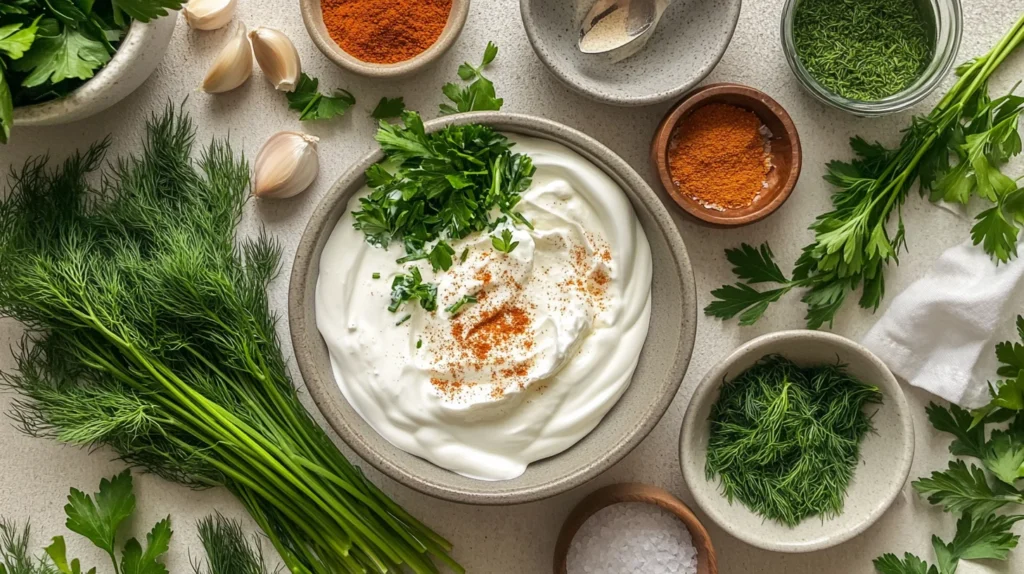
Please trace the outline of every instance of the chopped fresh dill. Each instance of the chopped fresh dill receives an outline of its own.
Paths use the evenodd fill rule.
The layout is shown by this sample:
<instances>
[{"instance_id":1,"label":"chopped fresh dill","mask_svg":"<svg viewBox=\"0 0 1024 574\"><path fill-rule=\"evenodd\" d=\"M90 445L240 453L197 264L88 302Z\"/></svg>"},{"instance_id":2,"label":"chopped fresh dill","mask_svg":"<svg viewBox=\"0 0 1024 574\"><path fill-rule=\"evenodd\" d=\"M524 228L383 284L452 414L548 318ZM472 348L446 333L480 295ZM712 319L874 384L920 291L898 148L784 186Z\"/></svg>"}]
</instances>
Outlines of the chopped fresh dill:
<instances>
[{"instance_id":1,"label":"chopped fresh dill","mask_svg":"<svg viewBox=\"0 0 1024 574\"><path fill-rule=\"evenodd\" d=\"M925 21L915 0L803 0L797 5L793 26L793 38L798 57L811 76L827 89L843 97L864 101L876 101L900 92L917 80L929 62L932 52Z\"/></svg>"},{"instance_id":2,"label":"chopped fresh dill","mask_svg":"<svg viewBox=\"0 0 1024 574\"><path fill-rule=\"evenodd\" d=\"M397 321L395 325L399 326L403 324L411 319L411 314L407 314L398 321Z\"/></svg>"},{"instance_id":3,"label":"chopped fresh dill","mask_svg":"<svg viewBox=\"0 0 1024 574\"><path fill-rule=\"evenodd\" d=\"M706 470L708 480L719 477L723 493L730 501L738 499L757 514L791 527L810 516L835 517L843 512L845 492L859 461L860 443L873 426L865 406L883 402L878 388L862 383L848 374L843 365L798 366L784 357L775 355L766 357L731 381L723 384L720 397L712 408Z\"/></svg>"},{"instance_id":4,"label":"chopped fresh dill","mask_svg":"<svg viewBox=\"0 0 1024 574\"><path fill-rule=\"evenodd\" d=\"M454 315L458 314L466 304L471 304L478 302L477 298L473 295L465 295L455 303L445 308L449 314Z\"/></svg>"}]
</instances>

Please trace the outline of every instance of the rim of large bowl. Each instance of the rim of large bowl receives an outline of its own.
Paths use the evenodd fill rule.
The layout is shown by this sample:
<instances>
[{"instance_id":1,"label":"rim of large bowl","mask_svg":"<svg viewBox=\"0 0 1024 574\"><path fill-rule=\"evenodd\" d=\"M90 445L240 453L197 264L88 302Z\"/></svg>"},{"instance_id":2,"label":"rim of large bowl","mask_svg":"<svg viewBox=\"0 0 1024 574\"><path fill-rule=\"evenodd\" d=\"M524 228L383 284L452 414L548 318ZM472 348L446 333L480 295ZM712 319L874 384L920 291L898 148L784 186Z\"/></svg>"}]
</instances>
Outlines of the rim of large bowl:
<instances>
[{"instance_id":1,"label":"rim of large bowl","mask_svg":"<svg viewBox=\"0 0 1024 574\"><path fill-rule=\"evenodd\" d=\"M481 490L472 488L455 487L415 474L399 463L388 460L379 452L371 448L360 432L359 425L371 433L375 432L361 419L350 425L337 411L326 385L336 385L333 379L325 381L319 377L316 361L307 339L320 336L316 326L307 321L306 313L314 301L307 297L311 268L318 263L323 234L329 234L336 220L332 216L344 191L363 181L365 168L382 159L382 152L376 150L366 155L341 176L316 207L299 242L290 279L288 308L290 329L297 363L309 393L329 424L360 457L382 473L410 488L433 497L455 502L482 505L505 505L525 503L549 498L589 481L621 460L643 440L661 419L676 395L687 370L695 342L697 317L695 281L687 250L679 231L669 213L650 186L617 154L590 136L557 122L523 114L492 112L474 112L442 117L426 122L425 128L430 132L446 126L479 123L491 125L500 130L547 138L567 144L601 167L621 185L632 189L636 198L650 214L665 237L683 289L684 304L682 334L679 348L659 397L649 405L638 424L632 425L618 441L598 460L581 465L572 472L537 486ZM401 450L392 445L386 448ZM481 485L494 483L479 481Z\"/></svg>"}]
</instances>

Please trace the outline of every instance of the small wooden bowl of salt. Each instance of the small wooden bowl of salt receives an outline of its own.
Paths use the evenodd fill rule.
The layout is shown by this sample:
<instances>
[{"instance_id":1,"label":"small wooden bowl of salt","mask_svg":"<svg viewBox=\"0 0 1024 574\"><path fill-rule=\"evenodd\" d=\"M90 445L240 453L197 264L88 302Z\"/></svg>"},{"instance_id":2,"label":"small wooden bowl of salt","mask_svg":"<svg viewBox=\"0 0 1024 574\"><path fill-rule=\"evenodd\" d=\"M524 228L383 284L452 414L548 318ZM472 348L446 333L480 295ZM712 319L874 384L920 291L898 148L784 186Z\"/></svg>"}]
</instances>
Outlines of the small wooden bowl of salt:
<instances>
[{"instance_id":1,"label":"small wooden bowl of salt","mask_svg":"<svg viewBox=\"0 0 1024 574\"><path fill-rule=\"evenodd\" d=\"M643 484L628 483L608 486L591 493L574 508L562 526L554 551L554 574L580 574L594 571L587 566L600 565L600 572L629 572L689 574L718 574L717 557L707 531L689 508L675 496L660 488Z\"/></svg>"},{"instance_id":2,"label":"small wooden bowl of salt","mask_svg":"<svg viewBox=\"0 0 1024 574\"><path fill-rule=\"evenodd\" d=\"M720 227L736 227L760 221L778 209L790 196L798 181L802 165L802 151L799 135L792 119L782 106L760 90L736 84L714 84L694 90L670 109L661 122L652 141L651 157L664 189L682 209L701 222Z\"/></svg>"}]
</instances>

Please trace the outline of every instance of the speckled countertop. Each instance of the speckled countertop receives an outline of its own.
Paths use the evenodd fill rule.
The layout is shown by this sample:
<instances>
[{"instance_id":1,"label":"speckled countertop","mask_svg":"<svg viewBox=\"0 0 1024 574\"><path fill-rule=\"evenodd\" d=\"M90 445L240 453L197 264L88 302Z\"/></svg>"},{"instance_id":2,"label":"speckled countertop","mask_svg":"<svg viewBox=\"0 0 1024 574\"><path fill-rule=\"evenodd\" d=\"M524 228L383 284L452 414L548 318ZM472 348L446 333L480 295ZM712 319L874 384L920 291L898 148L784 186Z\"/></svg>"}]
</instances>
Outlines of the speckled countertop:
<instances>
[{"instance_id":1,"label":"speckled countertop","mask_svg":"<svg viewBox=\"0 0 1024 574\"><path fill-rule=\"evenodd\" d=\"M307 70L328 86L348 87L361 100L357 108L341 121L303 126L321 138L322 173L313 190L295 200L249 204L241 233L253 232L261 223L285 245L285 270L270 288L274 310L285 313L288 270L301 231L316 202L348 165L374 146L369 111L382 95L403 95L413 109L433 110L440 100L440 88L464 59L476 61L488 39L498 42L502 52L490 74L509 111L537 114L582 130L617 151L653 184L656 180L647 160L649 140L668 104L629 110L595 104L565 89L538 61L525 36L516 0L475 0L464 32L454 48L430 71L400 82L367 80L343 73L317 51L304 31L296 0L239 0L239 15L247 24L279 27L294 39ZM587 493L604 484L633 480L663 486L689 501L678 465L676 448L683 413L693 389L711 366L741 343L763 333L802 326L803 306L793 296L772 308L764 322L745 328L701 316L693 360L680 392L660 424L630 456L591 483L548 501L507 508L469 507L434 500L399 486L368 468L370 476L401 503L457 543L455 557L474 573L542 574L550 571L556 534L569 509ZM707 303L709 290L732 279L722 248L740 243L769 240L781 261L790 264L810 237L807 226L828 204L828 190L821 180L826 160L847 157L846 139L855 133L893 145L909 114L874 120L858 119L822 106L801 92L782 55L777 24L783 0L746 0L733 43L708 81L740 82L764 90L787 108L801 131L805 152L803 178L789 202L768 220L740 230L708 230L678 217L695 268L700 307ZM127 152L137 146L145 117L153 111L188 97L187 107L199 126L199 142L230 133L235 146L252 158L266 136L283 129L299 129L299 122L261 77L230 94L212 98L195 90L227 31L198 34L180 22L166 59L151 79L123 103L89 120L61 127L15 130L13 144L0 148L0 163L6 166L47 151L57 158L108 133L114 136L114 152ZM69 486L93 490L100 479L122 469L109 451L88 452L21 435L8 423L0 423L0 514L19 521L32 518L37 548L64 530L62 508ZM775 554L751 548L708 524L719 553L722 574L848 574L873 572L869 560L884 552L912 551L930 558L931 533L952 537L954 521L913 494L908 486L890 511L867 532L840 547L804 555ZM194 521L214 510L245 518L243 509L223 490L192 491L150 476L136 476L139 507L133 527L140 534L160 517L171 514L176 531L167 565L173 573L188 572L189 554L200 555ZM912 196L905 209L910 253L887 275L890 298L923 273L942 250L967 238L970 221ZM967 0L961 60L985 53L1024 10L1024 0ZM946 439L931 431L923 414L930 395L908 388L918 432L914 478L946 465ZM855 339L863 335L876 318L850 304L837 319L834 331ZM1006 563L962 563L960 573L1024 572L1024 549ZM0 369L13 368L8 348L19 341L22 328L12 320L0 320ZM1023 50L1006 63L992 84L999 94L1024 76ZM110 563L72 534L69 552L106 571ZM279 323L287 357L292 359L286 321ZM926 110L940 97L937 93L916 110ZM5 411L12 397L3 394L0 405ZM1011 173L1024 173L1019 163Z\"/></svg>"}]
</instances>

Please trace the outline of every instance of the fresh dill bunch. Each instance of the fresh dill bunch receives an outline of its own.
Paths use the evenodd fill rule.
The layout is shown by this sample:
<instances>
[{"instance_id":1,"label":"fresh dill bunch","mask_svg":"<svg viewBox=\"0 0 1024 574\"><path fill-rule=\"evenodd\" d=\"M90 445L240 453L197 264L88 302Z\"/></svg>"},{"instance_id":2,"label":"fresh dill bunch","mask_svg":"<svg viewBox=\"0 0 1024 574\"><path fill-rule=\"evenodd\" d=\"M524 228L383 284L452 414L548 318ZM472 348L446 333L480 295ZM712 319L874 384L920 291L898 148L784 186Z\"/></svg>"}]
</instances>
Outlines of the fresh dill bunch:
<instances>
[{"instance_id":1,"label":"fresh dill bunch","mask_svg":"<svg viewBox=\"0 0 1024 574\"><path fill-rule=\"evenodd\" d=\"M833 517L842 513L846 490L859 460L860 442L873 428L866 406L883 402L878 388L863 383L849 375L841 364L801 367L781 356L771 354L731 381L725 382L709 416L710 433L706 465L707 480L719 478L722 490L730 502L738 499L757 514L791 527L811 516Z\"/></svg>"},{"instance_id":2,"label":"fresh dill bunch","mask_svg":"<svg viewBox=\"0 0 1024 574\"><path fill-rule=\"evenodd\" d=\"M794 10L793 38L798 58L813 78L829 90L846 98L865 101L879 100L902 91L916 81L929 62L932 52L924 20L915 0L802 0Z\"/></svg>"},{"instance_id":3,"label":"fresh dill bunch","mask_svg":"<svg viewBox=\"0 0 1024 574\"><path fill-rule=\"evenodd\" d=\"M278 270L280 246L264 233L248 238L234 237L249 192L250 170L225 141L212 141L193 160L195 128L187 115L170 107L150 121L140 153L114 160L101 178L90 177L103 163L108 142L102 142L50 169L45 159L33 159L10 177L10 191L0 203L0 313L25 323L28 334L17 359L17 371L3 374L5 384L19 394L11 413L25 432L80 446L110 446L129 464L194 487L224 486L240 499L293 573L394 572L404 567L416 573L437 573L436 560L463 571L448 555L451 544L404 511L350 464L302 406L285 366L265 288Z\"/></svg>"},{"instance_id":4,"label":"fresh dill bunch","mask_svg":"<svg viewBox=\"0 0 1024 574\"><path fill-rule=\"evenodd\" d=\"M247 541L239 521L226 518L218 512L201 520L197 524L199 535L206 554L206 561L192 561L194 574L266 574L270 572L265 562L259 537L254 535L251 543Z\"/></svg>"}]
</instances>

